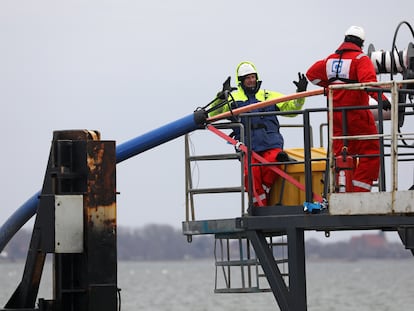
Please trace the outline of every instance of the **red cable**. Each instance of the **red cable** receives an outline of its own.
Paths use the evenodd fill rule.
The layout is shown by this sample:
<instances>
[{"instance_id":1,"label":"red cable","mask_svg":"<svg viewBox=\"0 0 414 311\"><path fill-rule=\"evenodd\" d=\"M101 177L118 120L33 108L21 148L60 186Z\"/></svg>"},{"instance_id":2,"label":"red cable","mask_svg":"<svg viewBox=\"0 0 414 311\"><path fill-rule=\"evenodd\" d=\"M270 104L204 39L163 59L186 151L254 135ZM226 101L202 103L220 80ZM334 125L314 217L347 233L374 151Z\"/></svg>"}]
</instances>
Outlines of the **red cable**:
<instances>
[{"instance_id":1,"label":"red cable","mask_svg":"<svg viewBox=\"0 0 414 311\"><path fill-rule=\"evenodd\" d=\"M230 137L213 126L213 125L209 124L206 128L226 140L240 150L247 154L248 150L246 146L240 142ZM282 170L275 166L268 166L280 176L304 192L306 187L291 176ZM271 163L262 157L258 154L252 150L252 156L260 162L263 163ZM321 201L324 199L319 195L314 193L313 196L316 201Z\"/></svg>"}]
</instances>

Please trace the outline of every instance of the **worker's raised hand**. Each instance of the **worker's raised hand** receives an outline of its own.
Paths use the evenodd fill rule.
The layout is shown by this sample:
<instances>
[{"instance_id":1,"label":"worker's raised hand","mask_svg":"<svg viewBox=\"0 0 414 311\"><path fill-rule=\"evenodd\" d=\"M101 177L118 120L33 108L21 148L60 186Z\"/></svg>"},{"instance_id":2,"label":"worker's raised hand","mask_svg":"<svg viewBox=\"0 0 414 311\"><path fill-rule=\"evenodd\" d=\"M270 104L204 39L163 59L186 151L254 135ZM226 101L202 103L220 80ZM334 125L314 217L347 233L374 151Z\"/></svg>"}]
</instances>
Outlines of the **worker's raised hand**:
<instances>
[{"instance_id":1,"label":"worker's raised hand","mask_svg":"<svg viewBox=\"0 0 414 311\"><path fill-rule=\"evenodd\" d=\"M293 81L297 88L297 92L302 92L307 90L307 87L308 83L307 79L303 73L298 72L298 81Z\"/></svg>"},{"instance_id":2,"label":"worker's raised hand","mask_svg":"<svg viewBox=\"0 0 414 311\"><path fill-rule=\"evenodd\" d=\"M226 100L231 92L235 90L237 90L237 88L231 86L230 82L231 78L230 75L225 81L223 84L223 86L222 91L218 92L217 96L216 97L223 100Z\"/></svg>"},{"instance_id":3,"label":"worker's raised hand","mask_svg":"<svg viewBox=\"0 0 414 311\"><path fill-rule=\"evenodd\" d=\"M221 90L226 91L226 90L230 92L231 92L235 90L237 90L237 88L236 87L232 87L230 81L231 81L231 77L229 76L225 81L223 84L223 89Z\"/></svg>"}]
</instances>

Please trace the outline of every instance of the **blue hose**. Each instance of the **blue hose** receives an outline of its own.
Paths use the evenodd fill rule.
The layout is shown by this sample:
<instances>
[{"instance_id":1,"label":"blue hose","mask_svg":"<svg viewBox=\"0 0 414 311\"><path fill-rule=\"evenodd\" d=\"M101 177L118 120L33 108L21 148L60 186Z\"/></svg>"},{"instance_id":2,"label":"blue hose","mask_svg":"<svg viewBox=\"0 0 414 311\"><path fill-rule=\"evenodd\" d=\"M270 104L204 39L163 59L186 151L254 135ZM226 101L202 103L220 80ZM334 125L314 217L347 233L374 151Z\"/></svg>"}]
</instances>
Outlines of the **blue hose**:
<instances>
[{"instance_id":1,"label":"blue hose","mask_svg":"<svg viewBox=\"0 0 414 311\"><path fill-rule=\"evenodd\" d=\"M132 139L116 147L116 163L119 163L143 152L195 130L201 127L201 125L205 123L206 117L204 111L198 110L192 114L170 123L157 129ZM21 227L36 213L39 197L41 193L40 190L28 200L18 209L13 213L0 229L0 252L2 251L10 240Z\"/></svg>"},{"instance_id":2,"label":"blue hose","mask_svg":"<svg viewBox=\"0 0 414 311\"><path fill-rule=\"evenodd\" d=\"M176 121L163 126L157 129L130 140L116 147L116 162L119 163L136 155L183 135L195 130L200 127L197 123L197 115L192 114Z\"/></svg>"},{"instance_id":3,"label":"blue hose","mask_svg":"<svg viewBox=\"0 0 414 311\"><path fill-rule=\"evenodd\" d=\"M18 209L11 215L3 225L0 230L0 252L2 251L9 241L20 228L35 214L39 196L40 194L40 190L30 198Z\"/></svg>"}]
</instances>

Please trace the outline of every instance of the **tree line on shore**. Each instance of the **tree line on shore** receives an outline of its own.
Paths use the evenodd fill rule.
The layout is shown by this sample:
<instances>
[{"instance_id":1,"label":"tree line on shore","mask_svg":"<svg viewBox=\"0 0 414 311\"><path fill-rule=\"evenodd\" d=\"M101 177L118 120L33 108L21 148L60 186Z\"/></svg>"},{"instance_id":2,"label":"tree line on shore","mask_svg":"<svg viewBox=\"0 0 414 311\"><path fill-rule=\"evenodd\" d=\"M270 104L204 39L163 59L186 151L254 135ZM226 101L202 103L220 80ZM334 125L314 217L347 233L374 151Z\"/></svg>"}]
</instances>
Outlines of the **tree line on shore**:
<instances>
[{"instance_id":1,"label":"tree line on shore","mask_svg":"<svg viewBox=\"0 0 414 311\"><path fill-rule=\"evenodd\" d=\"M117 227L117 254L119 260L139 261L150 260L177 260L213 258L215 241L214 236L193 236L191 244L187 241L187 237L179 230L169 225L152 224L139 228ZM371 259L376 258L399 259L412 257L411 251L405 249L402 243L383 240L382 243L369 243L369 239L362 239L356 238L349 241L345 241L326 243L321 242L315 239L307 240L305 244L306 250L306 257L310 259L329 259L354 260L367 258ZM5 260L25 260L31 235L31 231L24 229L18 232L9 243L1 255L0 259ZM232 241L234 250L238 249L238 241Z\"/></svg>"}]
</instances>

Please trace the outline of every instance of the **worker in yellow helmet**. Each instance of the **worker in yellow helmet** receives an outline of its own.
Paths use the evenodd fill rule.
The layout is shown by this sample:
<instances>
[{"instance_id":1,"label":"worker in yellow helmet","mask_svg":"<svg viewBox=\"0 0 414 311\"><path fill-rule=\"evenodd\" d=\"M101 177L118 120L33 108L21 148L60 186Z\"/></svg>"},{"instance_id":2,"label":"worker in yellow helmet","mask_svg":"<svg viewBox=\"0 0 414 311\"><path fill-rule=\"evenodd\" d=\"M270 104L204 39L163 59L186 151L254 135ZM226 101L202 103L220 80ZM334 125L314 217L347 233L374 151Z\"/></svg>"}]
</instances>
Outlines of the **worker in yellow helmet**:
<instances>
[{"instance_id":1,"label":"worker in yellow helmet","mask_svg":"<svg viewBox=\"0 0 414 311\"><path fill-rule=\"evenodd\" d=\"M283 161L287 160L287 154L283 152L284 141L280 129L280 125L277 116L273 114L257 116L251 117L251 149L256 152L270 162ZM230 107L233 109L276 98L284 96L284 94L278 92L267 90L261 88L262 81L259 78L255 65L251 62L247 61L243 61L237 66L236 73L236 77L237 89L232 92L231 97L235 100ZM253 187L256 194L253 198L253 202L255 206L267 205L270 187L272 186L277 176L277 174L267 166L252 166L253 182ZM292 100L268 106L263 108L252 110L253 113L262 112L289 111L301 110L305 100L303 97L302 99ZM298 81L292 81L296 86L296 92L306 91L308 82L306 78L303 74L299 73L299 77ZM213 110L215 105L218 105L218 101L212 103L209 115L210 117L230 110L228 105L221 106L217 109ZM241 117L239 121L244 125L246 136L249 131L246 117ZM234 135L236 140L241 140L240 131L235 128ZM248 173L245 166L245 185L248 186ZM252 159L252 163L257 163L257 160ZM247 141L245 136L242 141ZM223 95L219 93L219 97Z\"/></svg>"}]
</instances>

